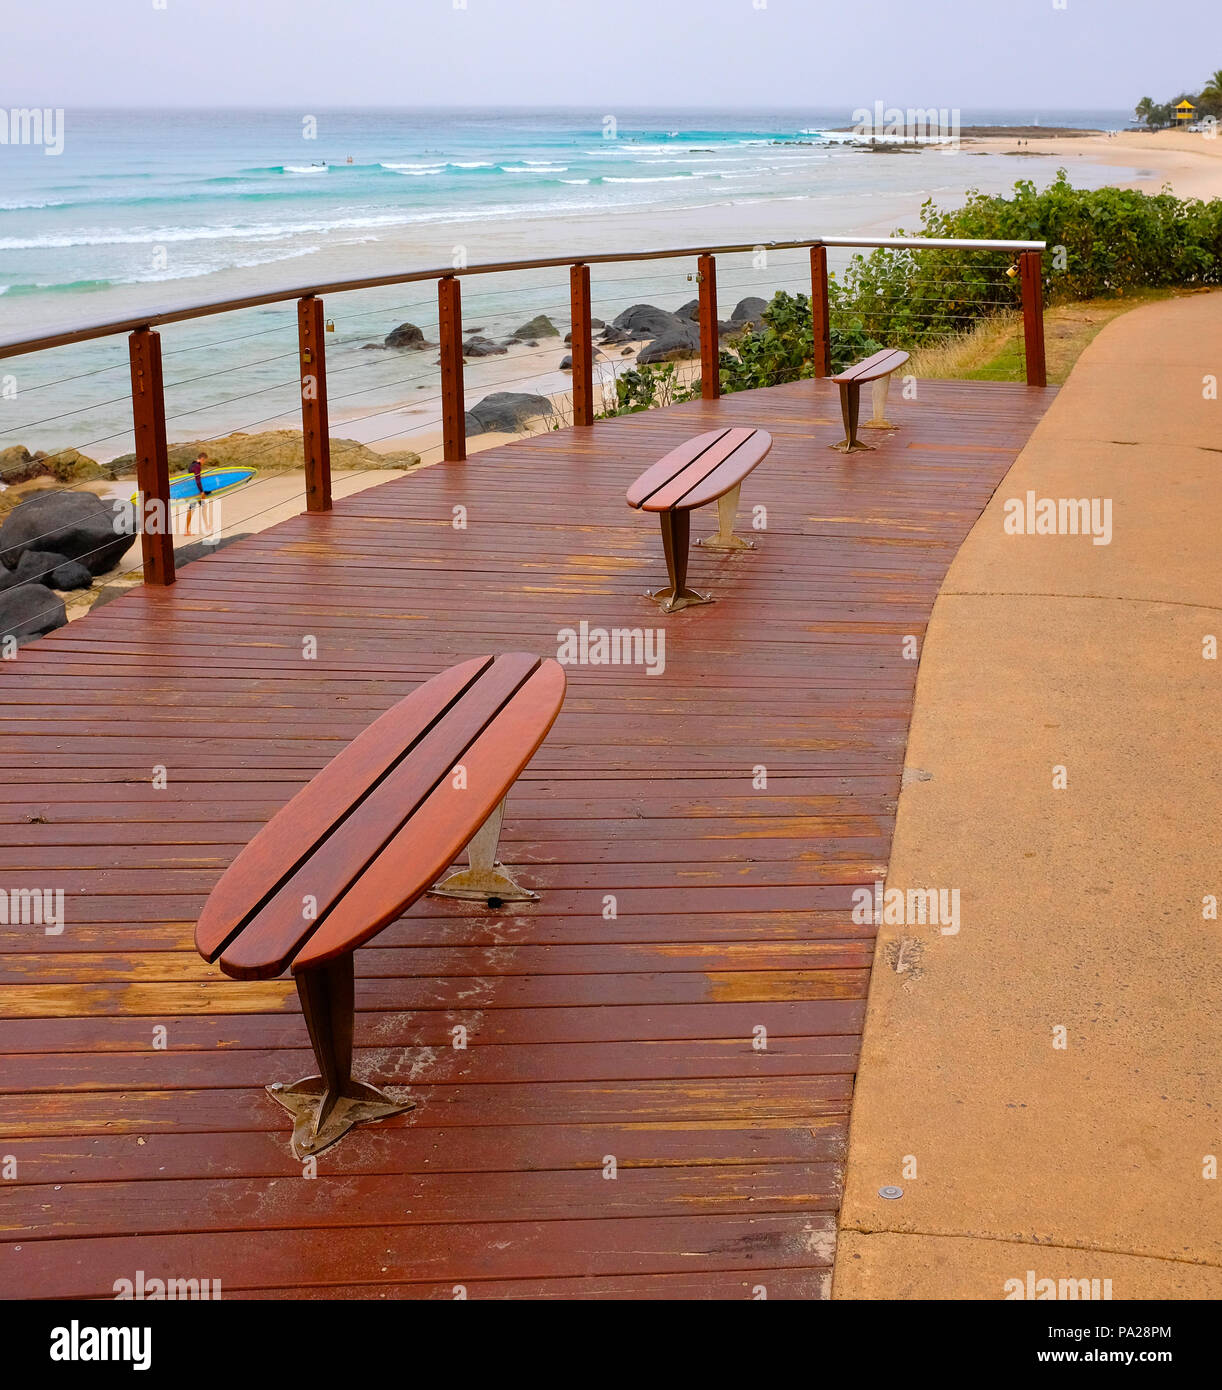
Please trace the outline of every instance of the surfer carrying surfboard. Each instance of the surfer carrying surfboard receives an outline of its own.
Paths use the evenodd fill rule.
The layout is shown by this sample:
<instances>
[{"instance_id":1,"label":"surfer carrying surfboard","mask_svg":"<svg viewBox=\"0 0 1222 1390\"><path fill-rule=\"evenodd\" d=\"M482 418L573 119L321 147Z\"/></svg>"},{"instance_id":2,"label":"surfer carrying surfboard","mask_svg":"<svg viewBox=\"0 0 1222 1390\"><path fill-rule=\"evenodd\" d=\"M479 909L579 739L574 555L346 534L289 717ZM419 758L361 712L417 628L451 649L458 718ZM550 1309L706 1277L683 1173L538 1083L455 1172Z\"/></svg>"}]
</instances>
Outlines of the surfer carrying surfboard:
<instances>
[{"instance_id":1,"label":"surfer carrying surfboard","mask_svg":"<svg viewBox=\"0 0 1222 1390\"><path fill-rule=\"evenodd\" d=\"M195 482L197 494L191 501L188 506L184 529L186 534L191 534L192 515L202 506L207 494L202 481L202 471L207 462L207 452L201 451L189 465L189 470Z\"/></svg>"}]
</instances>

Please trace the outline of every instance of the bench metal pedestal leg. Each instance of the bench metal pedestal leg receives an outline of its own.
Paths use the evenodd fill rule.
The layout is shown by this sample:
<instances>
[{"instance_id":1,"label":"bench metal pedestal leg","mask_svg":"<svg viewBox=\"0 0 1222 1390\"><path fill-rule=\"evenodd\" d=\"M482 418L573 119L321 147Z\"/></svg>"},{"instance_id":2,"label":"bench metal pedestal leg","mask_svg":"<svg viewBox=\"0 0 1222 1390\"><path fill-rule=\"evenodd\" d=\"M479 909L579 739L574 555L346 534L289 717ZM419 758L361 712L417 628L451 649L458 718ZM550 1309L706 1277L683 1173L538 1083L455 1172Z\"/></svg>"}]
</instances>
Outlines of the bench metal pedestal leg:
<instances>
[{"instance_id":1,"label":"bench metal pedestal leg","mask_svg":"<svg viewBox=\"0 0 1222 1390\"><path fill-rule=\"evenodd\" d=\"M452 873L429 890L432 895L463 900L483 901L493 906L503 902L536 901L538 894L517 884L496 857L506 802L503 798L495 809L466 847L470 868Z\"/></svg>"},{"instance_id":2,"label":"bench metal pedestal leg","mask_svg":"<svg viewBox=\"0 0 1222 1390\"><path fill-rule=\"evenodd\" d=\"M713 602L712 596L688 588L686 584L690 534L690 510L670 510L659 513L664 551L670 583L669 588L647 591L647 596L654 599L664 613L678 612L689 606Z\"/></svg>"},{"instance_id":3,"label":"bench metal pedestal leg","mask_svg":"<svg viewBox=\"0 0 1222 1390\"><path fill-rule=\"evenodd\" d=\"M267 1087L268 1094L293 1115L292 1152L301 1161L333 1145L356 1124L385 1118L413 1109L415 1102L398 1102L377 1089L354 1079L351 1074L354 1009L353 957L350 952L334 962L295 974L299 998L321 1074L290 1084L276 1083Z\"/></svg>"},{"instance_id":4,"label":"bench metal pedestal leg","mask_svg":"<svg viewBox=\"0 0 1222 1390\"><path fill-rule=\"evenodd\" d=\"M847 437L842 441L829 447L845 453L873 450L875 446L862 443L858 438L858 425L860 401L860 382L849 382L841 385L841 409Z\"/></svg>"},{"instance_id":5,"label":"bench metal pedestal leg","mask_svg":"<svg viewBox=\"0 0 1222 1390\"><path fill-rule=\"evenodd\" d=\"M698 539L697 543L704 549L731 551L755 548L753 541L734 535L734 527L740 498L741 482L717 500L718 522L718 531L714 536Z\"/></svg>"},{"instance_id":6,"label":"bench metal pedestal leg","mask_svg":"<svg viewBox=\"0 0 1222 1390\"><path fill-rule=\"evenodd\" d=\"M899 429L897 425L886 419L886 406L889 394L891 379L889 375L872 382L872 418L863 424L863 428L892 430Z\"/></svg>"}]
</instances>

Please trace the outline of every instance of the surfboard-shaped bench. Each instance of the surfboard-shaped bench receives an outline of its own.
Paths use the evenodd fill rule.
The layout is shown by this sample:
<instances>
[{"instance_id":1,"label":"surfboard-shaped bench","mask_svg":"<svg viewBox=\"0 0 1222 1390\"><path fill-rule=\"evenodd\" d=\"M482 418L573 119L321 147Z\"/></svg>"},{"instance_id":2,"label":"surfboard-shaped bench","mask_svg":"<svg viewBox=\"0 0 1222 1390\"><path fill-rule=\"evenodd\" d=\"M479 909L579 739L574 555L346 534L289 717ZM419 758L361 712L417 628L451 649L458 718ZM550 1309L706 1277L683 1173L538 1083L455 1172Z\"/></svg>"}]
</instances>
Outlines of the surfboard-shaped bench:
<instances>
[{"instance_id":1,"label":"surfboard-shaped bench","mask_svg":"<svg viewBox=\"0 0 1222 1390\"><path fill-rule=\"evenodd\" d=\"M301 1159L332 1145L354 1125L413 1108L351 1077L354 1000L353 953L427 892L498 904L538 896L516 884L495 857L507 792L549 732L563 704L566 677L560 663L525 652L469 660L434 677L386 712L337 756L250 841L216 884L197 923L195 939L200 954L235 979L273 979L291 965L320 1074L289 1085L273 1084L267 1091L294 1116L293 1151ZM466 844L470 867L435 882Z\"/></svg>"},{"instance_id":2,"label":"surfboard-shaped bench","mask_svg":"<svg viewBox=\"0 0 1222 1390\"><path fill-rule=\"evenodd\" d=\"M872 384L872 416L865 427L870 428L893 429L897 427L886 420L885 413L891 374L909 360L909 353L897 350L881 350L830 379L839 386L842 414L847 438L832 447L846 454L875 448L858 440L858 425L861 385L868 383Z\"/></svg>"},{"instance_id":3,"label":"surfboard-shaped bench","mask_svg":"<svg viewBox=\"0 0 1222 1390\"><path fill-rule=\"evenodd\" d=\"M738 427L711 431L686 441L642 473L627 491L627 504L635 509L659 514L670 587L649 592L665 613L677 612L690 605L712 602L711 596L686 587L690 533L690 511L716 501L718 508L718 530L716 535L698 542L704 548L729 551L754 548L752 542L733 534L742 481L767 456L772 444L771 434L761 429Z\"/></svg>"}]
</instances>

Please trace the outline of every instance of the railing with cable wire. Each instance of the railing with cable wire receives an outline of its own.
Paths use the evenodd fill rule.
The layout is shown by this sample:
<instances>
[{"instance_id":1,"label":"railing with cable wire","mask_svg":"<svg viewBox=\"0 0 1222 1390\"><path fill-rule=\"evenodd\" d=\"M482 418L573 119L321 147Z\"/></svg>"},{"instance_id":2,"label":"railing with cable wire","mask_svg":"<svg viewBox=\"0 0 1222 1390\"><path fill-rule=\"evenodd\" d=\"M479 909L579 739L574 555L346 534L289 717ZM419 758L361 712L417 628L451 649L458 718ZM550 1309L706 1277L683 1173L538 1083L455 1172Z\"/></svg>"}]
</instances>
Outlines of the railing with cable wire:
<instances>
[{"instance_id":1,"label":"railing with cable wire","mask_svg":"<svg viewBox=\"0 0 1222 1390\"><path fill-rule=\"evenodd\" d=\"M169 430L202 445L256 429L300 429L307 511L326 512L332 505L333 444L349 435L362 452L355 467L342 469L346 487L379 470L372 445L403 445L398 460L461 462L468 453L467 380L484 393L540 382L550 403L543 426L585 428L625 407L624 375L646 371L611 338L596 343L594 321L665 285L697 302L690 320L691 358L661 367L668 400L830 374L876 345L921 349L969 338L983 324L1013 324L1017 369L1030 385L1044 386L1042 243L899 238L828 238L753 246L722 246L464 266L318 285L160 311L136 318L0 342L0 362L19 358L24 376L19 399L70 388L86 402L14 425L0 415L0 440L51 427L77 436L72 446L37 456L43 469L70 486L82 451L134 441L133 454L101 466L112 480L133 463L144 581L164 585L174 581ZM527 320L569 325L567 370L560 371L561 329L534 344L514 338L477 360L464 353L465 325L507 319L510 305ZM27 373L60 349L85 350L85 344L106 358L102 366L29 382ZM413 354L386 349L386 335L409 313L421 339ZM241 332L195 341L202 320L231 314ZM250 345L241 362L211 368L199 355ZM234 425L233 406L256 400L259 417ZM738 320L719 317L734 299L752 309ZM244 508L245 524L284 507L280 498L259 512ZM0 481L22 468L0 452ZM634 272L645 260L661 262L657 275ZM114 351L118 334L128 337L126 362ZM426 293L410 297L385 292L416 285ZM119 391L115 376L126 366L131 389ZM670 268L674 260L689 262L683 281ZM256 315L274 316L275 324L255 327ZM182 336L163 346L163 329ZM237 373L244 390L224 384Z\"/></svg>"}]
</instances>

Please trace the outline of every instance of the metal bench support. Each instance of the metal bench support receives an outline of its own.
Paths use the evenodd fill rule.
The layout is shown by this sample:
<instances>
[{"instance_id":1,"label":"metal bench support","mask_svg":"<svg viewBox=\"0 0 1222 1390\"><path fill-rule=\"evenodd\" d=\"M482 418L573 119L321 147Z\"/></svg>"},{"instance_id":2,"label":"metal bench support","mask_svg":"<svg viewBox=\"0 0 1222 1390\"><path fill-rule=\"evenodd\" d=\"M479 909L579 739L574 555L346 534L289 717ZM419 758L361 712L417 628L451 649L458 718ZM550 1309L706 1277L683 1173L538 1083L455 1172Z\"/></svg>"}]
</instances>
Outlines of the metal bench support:
<instances>
[{"instance_id":1,"label":"metal bench support","mask_svg":"<svg viewBox=\"0 0 1222 1390\"><path fill-rule=\"evenodd\" d=\"M872 418L864 423L863 428L896 430L900 427L886 419L886 408L891 382L891 374L872 382Z\"/></svg>"},{"instance_id":2,"label":"metal bench support","mask_svg":"<svg viewBox=\"0 0 1222 1390\"><path fill-rule=\"evenodd\" d=\"M297 992L321 1074L287 1085L278 1082L266 1087L268 1094L293 1115L292 1152L301 1161L330 1147L357 1124L385 1118L414 1109L414 1101L399 1102L375 1088L354 1079L351 1074L354 1015L354 977L352 952L330 963L296 973Z\"/></svg>"},{"instance_id":3,"label":"metal bench support","mask_svg":"<svg viewBox=\"0 0 1222 1390\"><path fill-rule=\"evenodd\" d=\"M829 447L844 453L874 450L876 446L861 442L858 438L858 427L861 386L857 381L839 383L842 414L847 438Z\"/></svg>"},{"instance_id":4,"label":"metal bench support","mask_svg":"<svg viewBox=\"0 0 1222 1390\"><path fill-rule=\"evenodd\" d=\"M690 510L668 510L659 512L664 552L670 584L669 588L647 591L647 596L655 600L662 612L669 614L691 606L713 602L712 596L688 588L686 584L690 535Z\"/></svg>"},{"instance_id":5,"label":"metal bench support","mask_svg":"<svg viewBox=\"0 0 1222 1390\"><path fill-rule=\"evenodd\" d=\"M696 542L705 549L732 551L755 548L754 541L734 535L734 527L740 498L741 482L717 500L718 522L718 531L714 536L700 539Z\"/></svg>"},{"instance_id":6,"label":"metal bench support","mask_svg":"<svg viewBox=\"0 0 1222 1390\"><path fill-rule=\"evenodd\" d=\"M537 901L538 894L517 884L496 857L506 803L504 798L468 843L467 850L469 869L453 872L428 890L434 896L489 903L529 901Z\"/></svg>"}]
</instances>

